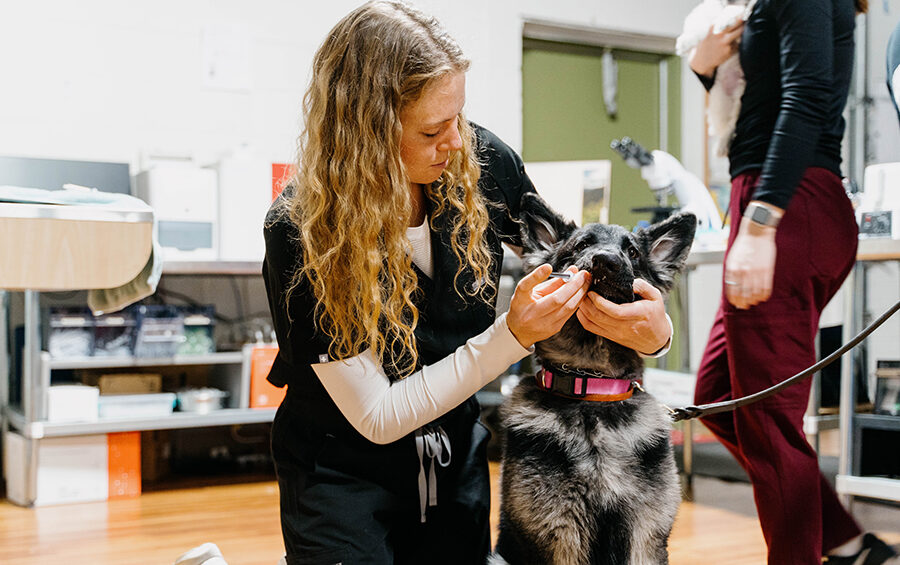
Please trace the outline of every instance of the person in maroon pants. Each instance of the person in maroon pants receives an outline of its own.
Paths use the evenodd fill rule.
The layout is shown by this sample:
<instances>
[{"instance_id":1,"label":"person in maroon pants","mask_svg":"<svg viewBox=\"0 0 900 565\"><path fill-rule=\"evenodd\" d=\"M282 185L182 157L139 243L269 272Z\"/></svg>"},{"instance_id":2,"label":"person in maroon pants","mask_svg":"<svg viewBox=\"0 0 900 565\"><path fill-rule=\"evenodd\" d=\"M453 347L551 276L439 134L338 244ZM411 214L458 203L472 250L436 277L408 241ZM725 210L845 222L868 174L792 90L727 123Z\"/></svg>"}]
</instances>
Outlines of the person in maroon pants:
<instances>
[{"instance_id":1,"label":"person in maroon pants","mask_svg":"<svg viewBox=\"0 0 900 565\"><path fill-rule=\"evenodd\" d=\"M695 397L696 404L722 401L755 393L799 372L815 362L815 339L820 313L844 281L855 260L858 233L853 210L840 181L841 145L845 124L841 115L847 99L853 63L855 14L866 10L865 0L757 0L745 21L718 33L712 30L690 55L690 65L708 90L713 84L717 67L738 50L747 83L729 151L732 186L730 202L731 230L726 254L721 302L698 373ZM817 455L805 439L801 423L809 399L809 379L772 397L730 413L707 416L703 421L738 460L750 477L762 530L768 547L769 565L819 565L824 554L828 564L880 564L897 554L874 535L863 533L819 470Z\"/></svg>"}]
</instances>

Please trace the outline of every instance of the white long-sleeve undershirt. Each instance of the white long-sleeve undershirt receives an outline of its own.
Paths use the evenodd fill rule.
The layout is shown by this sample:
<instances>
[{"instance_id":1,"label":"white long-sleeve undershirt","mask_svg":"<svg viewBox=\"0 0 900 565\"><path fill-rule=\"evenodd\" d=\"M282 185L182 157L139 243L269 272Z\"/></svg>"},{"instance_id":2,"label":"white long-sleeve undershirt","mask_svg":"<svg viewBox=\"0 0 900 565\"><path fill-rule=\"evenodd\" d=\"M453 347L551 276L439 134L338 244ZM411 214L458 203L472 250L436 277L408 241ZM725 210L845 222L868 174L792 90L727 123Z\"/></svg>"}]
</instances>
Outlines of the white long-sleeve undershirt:
<instances>
[{"instance_id":1,"label":"white long-sleeve undershirt","mask_svg":"<svg viewBox=\"0 0 900 565\"><path fill-rule=\"evenodd\" d=\"M393 442L450 411L504 372L509 366L530 354L534 350L523 348L508 329L505 312L485 331L469 340L450 355L392 384L370 349L350 359L311 365L328 393L344 416L357 431L373 443L384 444Z\"/></svg>"},{"instance_id":2,"label":"white long-sleeve undershirt","mask_svg":"<svg viewBox=\"0 0 900 565\"><path fill-rule=\"evenodd\" d=\"M393 442L455 408L504 371L512 364L527 356L533 350L523 348L506 325L506 314L502 314L491 327L469 340L450 355L392 384L370 349L349 359L311 365L313 369L334 402L353 427L373 443L383 444Z\"/></svg>"},{"instance_id":3,"label":"white long-sleeve undershirt","mask_svg":"<svg viewBox=\"0 0 900 565\"><path fill-rule=\"evenodd\" d=\"M469 340L450 355L392 384L370 349L349 359L311 365L313 370L342 414L357 431L372 442L382 444L393 442L452 410L506 370L511 365L533 352L533 348L524 349L508 328L505 313L500 315L491 327ZM410 252L413 261L429 278L433 271L429 230L426 222L406 231L411 244ZM671 336L665 347L652 356L660 356L666 353L671 344ZM670 331L673 324L669 318Z\"/></svg>"}]
</instances>

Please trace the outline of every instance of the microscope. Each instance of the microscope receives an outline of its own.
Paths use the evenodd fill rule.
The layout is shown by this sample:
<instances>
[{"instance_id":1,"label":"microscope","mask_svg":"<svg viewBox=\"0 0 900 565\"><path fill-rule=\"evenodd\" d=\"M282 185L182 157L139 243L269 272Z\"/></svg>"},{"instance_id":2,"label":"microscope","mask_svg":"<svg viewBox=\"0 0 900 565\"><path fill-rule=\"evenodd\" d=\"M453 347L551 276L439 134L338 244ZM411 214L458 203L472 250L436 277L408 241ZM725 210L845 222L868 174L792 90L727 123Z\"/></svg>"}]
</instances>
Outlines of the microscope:
<instances>
[{"instance_id":1,"label":"microscope","mask_svg":"<svg viewBox=\"0 0 900 565\"><path fill-rule=\"evenodd\" d=\"M652 224L662 220L677 210L691 212L699 218L697 232L722 232L722 219L718 209L707 188L699 178L685 169L681 163L669 153L660 150L648 151L629 137L612 140L610 147L623 158L630 167L640 170L641 175L655 195L658 206L633 209L637 212L653 212ZM675 198L680 206L675 207L665 205L669 194L674 194Z\"/></svg>"}]
</instances>

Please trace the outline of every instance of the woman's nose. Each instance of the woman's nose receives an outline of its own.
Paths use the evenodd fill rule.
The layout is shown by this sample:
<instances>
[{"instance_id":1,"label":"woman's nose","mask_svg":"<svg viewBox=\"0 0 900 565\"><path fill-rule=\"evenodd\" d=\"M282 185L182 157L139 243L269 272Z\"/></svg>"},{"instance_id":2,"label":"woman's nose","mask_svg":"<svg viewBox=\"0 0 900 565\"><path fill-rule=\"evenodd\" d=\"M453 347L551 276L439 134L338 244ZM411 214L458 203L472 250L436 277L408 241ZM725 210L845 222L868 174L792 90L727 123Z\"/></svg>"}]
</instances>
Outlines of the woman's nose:
<instances>
[{"instance_id":1,"label":"woman's nose","mask_svg":"<svg viewBox=\"0 0 900 565\"><path fill-rule=\"evenodd\" d=\"M455 151L462 148L462 141L458 129L454 123L454 127L448 128L448 135L438 147L439 150L444 151Z\"/></svg>"}]
</instances>

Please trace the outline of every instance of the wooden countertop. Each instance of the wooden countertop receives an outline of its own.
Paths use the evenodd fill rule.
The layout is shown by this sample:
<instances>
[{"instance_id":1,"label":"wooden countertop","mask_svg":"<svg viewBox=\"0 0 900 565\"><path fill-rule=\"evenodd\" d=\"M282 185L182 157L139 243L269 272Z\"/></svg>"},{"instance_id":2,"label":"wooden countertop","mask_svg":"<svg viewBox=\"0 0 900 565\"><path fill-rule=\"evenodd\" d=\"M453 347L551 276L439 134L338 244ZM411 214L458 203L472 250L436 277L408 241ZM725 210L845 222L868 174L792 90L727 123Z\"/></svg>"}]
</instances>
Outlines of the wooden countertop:
<instances>
[{"instance_id":1,"label":"wooden countertop","mask_svg":"<svg viewBox=\"0 0 900 565\"><path fill-rule=\"evenodd\" d=\"M115 288L132 280L141 272L149 259L152 248L153 215L151 211L119 209L107 206L0 203L0 288L10 290L65 290Z\"/></svg>"}]
</instances>

